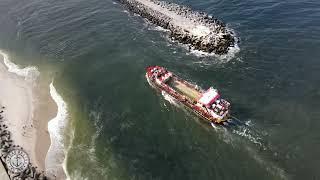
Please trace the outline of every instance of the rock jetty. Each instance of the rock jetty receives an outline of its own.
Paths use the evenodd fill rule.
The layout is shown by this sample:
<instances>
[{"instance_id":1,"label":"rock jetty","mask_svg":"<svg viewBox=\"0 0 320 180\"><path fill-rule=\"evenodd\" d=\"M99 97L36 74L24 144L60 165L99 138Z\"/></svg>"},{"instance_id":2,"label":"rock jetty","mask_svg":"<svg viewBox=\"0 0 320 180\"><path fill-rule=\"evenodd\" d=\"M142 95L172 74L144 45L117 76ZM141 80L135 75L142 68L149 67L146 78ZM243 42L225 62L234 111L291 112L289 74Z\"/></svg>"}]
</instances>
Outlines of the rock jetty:
<instances>
[{"instance_id":1,"label":"rock jetty","mask_svg":"<svg viewBox=\"0 0 320 180\"><path fill-rule=\"evenodd\" d=\"M206 13L193 11L187 7L168 2L153 0L119 0L123 5L131 11L149 20L149 21L170 31L170 37L174 40L176 40L184 44L187 44L197 50L209 53L214 53L220 55L228 53L230 47L235 47L236 39L233 33L228 29L224 23Z\"/></svg>"},{"instance_id":2,"label":"rock jetty","mask_svg":"<svg viewBox=\"0 0 320 180\"><path fill-rule=\"evenodd\" d=\"M23 148L18 145L15 145L12 140L10 131L8 131L8 127L5 123L6 119L1 115L4 111L5 107L1 106L0 109L0 156L1 154L0 160L7 172L10 179L15 180L46 180L48 179L45 175L43 171L39 172L39 170L30 163L29 164L27 168L22 172L18 173L11 172L8 168L6 162L6 158L9 153L13 150L23 150Z\"/></svg>"}]
</instances>

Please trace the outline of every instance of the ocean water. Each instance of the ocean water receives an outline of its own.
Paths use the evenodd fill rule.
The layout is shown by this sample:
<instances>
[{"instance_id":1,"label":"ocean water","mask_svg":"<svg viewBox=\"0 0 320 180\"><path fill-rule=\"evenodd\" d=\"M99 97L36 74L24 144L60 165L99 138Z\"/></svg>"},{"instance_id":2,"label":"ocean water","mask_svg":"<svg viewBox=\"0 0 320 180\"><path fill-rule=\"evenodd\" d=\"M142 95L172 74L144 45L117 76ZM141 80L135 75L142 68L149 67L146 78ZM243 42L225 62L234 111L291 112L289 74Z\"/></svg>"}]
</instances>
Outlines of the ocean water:
<instances>
[{"instance_id":1,"label":"ocean water","mask_svg":"<svg viewBox=\"0 0 320 180\"><path fill-rule=\"evenodd\" d=\"M315 0L298 0L286 1L264 0L259 1L245 0L222 1L214 0L196 0L170 1L189 6L196 10L204 11L224 21L240 38L239 51L227 57L205 56L189 51L183 46L169 40L166 33L151 25L140 17L130 13L116 1L108 0L94 0L90 1L78 0L24 0L0 0L0 48L8 55L10 60L21 67L36 67L40 73L40 80L50 85L53 81L52 89L62 107L58 119L50 125L66 123L64 129L60 134L65 144L60 146L66 157L64 164L69 179L192 179L320 179L318 168L320 163L320 123L319 119L320 95L320 2ZM160 65L205 88L213 86L219 89L225 98L232 102L232 114L239 125L226 128L204 124L201 120L177 106L168 98L156 93L149 85L145 78L145 67L150 65Z\"/></svg>"}]
</instances>

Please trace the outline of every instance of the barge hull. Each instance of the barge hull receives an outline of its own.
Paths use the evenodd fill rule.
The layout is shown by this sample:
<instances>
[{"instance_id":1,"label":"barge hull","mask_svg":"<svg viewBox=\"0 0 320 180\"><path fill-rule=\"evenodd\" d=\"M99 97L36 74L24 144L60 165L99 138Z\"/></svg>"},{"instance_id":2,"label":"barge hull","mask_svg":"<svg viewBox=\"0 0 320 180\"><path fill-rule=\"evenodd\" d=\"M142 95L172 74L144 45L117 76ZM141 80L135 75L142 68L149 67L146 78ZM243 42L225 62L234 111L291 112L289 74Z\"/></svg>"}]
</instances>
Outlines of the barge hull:
<instances>
[{"instance_id":1,"label":"barge hull","mask_svg":"<svg viewBox=\"0 0 320 180\"><path fill-rule=\"evenodd\" d=\"M177 101L195 114L206 121L210 123L222 123L227 120L228 116L228 114L226 115L222 118L215 118L211 116L210 116L209 112L204 110L204 108L201 108L197 106L198 101L205 92L205 91L190 83L181 79L175 75L172 74L172 76L168 82L164 83L158 83L153 79L150 78L147 71L146 77L150 85L156 89L161 92L164 92L174 99L176 101Z\"/></svg>"}]
</instances>

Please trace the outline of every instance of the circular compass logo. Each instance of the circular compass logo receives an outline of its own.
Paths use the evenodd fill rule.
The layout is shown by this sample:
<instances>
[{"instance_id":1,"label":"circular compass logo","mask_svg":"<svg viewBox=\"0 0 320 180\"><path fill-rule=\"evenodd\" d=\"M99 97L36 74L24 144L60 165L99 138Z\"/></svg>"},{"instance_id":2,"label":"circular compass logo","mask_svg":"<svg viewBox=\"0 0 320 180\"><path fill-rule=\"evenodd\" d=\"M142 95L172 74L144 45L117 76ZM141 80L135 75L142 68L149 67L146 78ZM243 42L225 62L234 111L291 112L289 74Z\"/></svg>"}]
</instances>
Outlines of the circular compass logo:
<instances>
[{"instance_id":1,"label":"circular compass logo","mask_svg":"<svg viewBox=\"0 0 320 180\"><path fill-rule=\"evenodd\" d=\"M14 173L20 173L24 171L28 167L29 163L29 158L26 152L25 152L21 150L16 149L11 151L10 151L6 158L6 164L9 170Z\"/></svg>"}]
</instances>

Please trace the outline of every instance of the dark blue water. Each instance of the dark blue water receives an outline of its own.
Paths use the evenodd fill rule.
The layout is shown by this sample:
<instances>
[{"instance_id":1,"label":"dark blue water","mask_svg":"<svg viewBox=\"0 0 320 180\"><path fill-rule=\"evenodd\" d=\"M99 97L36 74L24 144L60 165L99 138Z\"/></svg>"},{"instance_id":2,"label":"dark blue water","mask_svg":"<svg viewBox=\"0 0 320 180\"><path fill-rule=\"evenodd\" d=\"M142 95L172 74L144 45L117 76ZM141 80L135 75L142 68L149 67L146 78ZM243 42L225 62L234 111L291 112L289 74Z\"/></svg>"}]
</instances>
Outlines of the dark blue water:
<instances>
[{"instance_id":1,"label":"dark blue water","mask_svg":"<svg viewBox=\"0 0 320 180\"><path fill-rule=\"evenodd\" d=\"M139 17L124 11L124 7L109 0L99 0L87 1L81 0L53 1L49 0L37 1L0 0L0 48L10 53L16 63L23 65L37 65L42 72L51 71L56 87L68 104L70 116L66 132L67 156L67 169L71 179L232 179L320 179L319 167L320 137L319 131L320 83L320 2L313 0L303 1L299 0L287 1L264 0L258 1L247 0L243 1L203 0L173 1L216 16L228 24L236 33L240 40L240 52L227 59L212 57L199 57L189 52L181 45L169 41L165 32L158 31ZM218 127L214 129L180 108L171 104L149 87L144 77L145 67L151 65L159 65L164 66L186 79L206 88L212 85L220 90L224 97L232 102L233 116L248 125L228 128ZM54 66L55 71L47 67Z\"/></svg>"}]
</instances>

